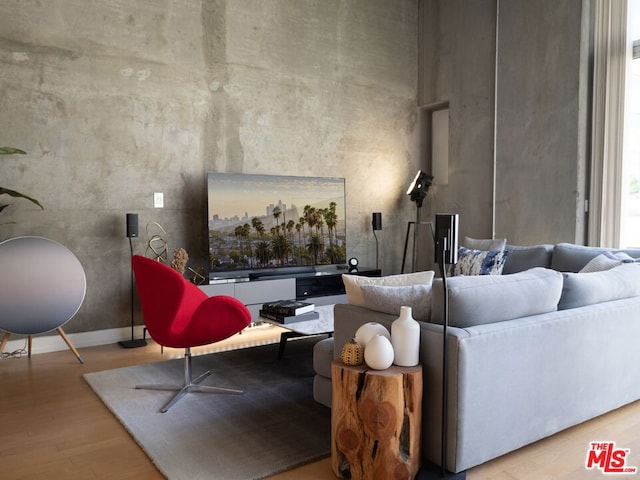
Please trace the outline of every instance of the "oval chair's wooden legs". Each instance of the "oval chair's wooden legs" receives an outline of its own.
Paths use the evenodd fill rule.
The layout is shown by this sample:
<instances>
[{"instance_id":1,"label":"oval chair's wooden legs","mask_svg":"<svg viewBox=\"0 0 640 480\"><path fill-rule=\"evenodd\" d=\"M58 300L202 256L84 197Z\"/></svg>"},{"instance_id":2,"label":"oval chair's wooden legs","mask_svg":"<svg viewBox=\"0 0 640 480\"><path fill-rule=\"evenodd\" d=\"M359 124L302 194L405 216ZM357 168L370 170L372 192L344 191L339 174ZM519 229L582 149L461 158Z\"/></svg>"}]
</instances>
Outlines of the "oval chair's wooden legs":
<instances>
[{"instance_id":1,"label":"oval chair's wooden legs","mask_svg":"<svg viewBox=\"0 0 640 480\"><path fill-rule=\"evenodd\" d=\"M0 343L0 353L1 355L9 339L10 335L10 333L5 332Z\"/></svg>"},{"instance_id":2,"label":"oval chair's wooden legs","mask_svg":"<svg viewBox=\"0 0 640 480\"><path fill-rule=\"evenodd\" d=\"M60 335L67 345L72 351L77 358L80 363L83 364L84 362L80 355L71 342L61 327L57 327L59 328L56 328L56 332Z\"/></svg>"},{"instance_id":3,"label":"oval chair's wooden legs","mask_svg":"<svg viewBox=\"0 0 640 480\"><path fill-rule=\"evenodd\" d=\"M62 338L77 358L81 364L85 363L62 329L60 327L55 330ZM0 343L0 354L2 354L11 334L7 332L5 332ZM32 337L30 334L27 339L27 347L28 357L30 357L32 352Z\"/></svg>"}]
</instances>

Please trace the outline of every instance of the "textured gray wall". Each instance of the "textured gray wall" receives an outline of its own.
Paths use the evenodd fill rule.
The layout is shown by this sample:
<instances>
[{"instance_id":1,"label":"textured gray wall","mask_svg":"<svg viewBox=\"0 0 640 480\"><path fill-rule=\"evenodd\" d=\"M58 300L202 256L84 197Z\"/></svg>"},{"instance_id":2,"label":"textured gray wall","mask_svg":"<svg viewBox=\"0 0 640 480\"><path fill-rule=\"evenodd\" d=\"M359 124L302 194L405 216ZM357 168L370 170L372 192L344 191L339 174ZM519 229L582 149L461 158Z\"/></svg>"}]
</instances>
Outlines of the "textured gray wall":
<instances>
[{"instance_id":1,"label":"textured gray wall","mask_svg":"<svg viewBox=\"0 0 640 480\"><path fill-rule=\"evenodd\" d=\"M585 220L583 208L586 191L586 170L588 99L589 0L424 0L421 4L421 42L419 77L419 105L448 100L450 104L450 146L449 185L434 188L430 206L431 213L452 211L460 214L461 235L484 238L492 236L494 208L493 194L494 130L496 134L495 235L515 244L584 242ZM496 18L500 19L498 32L497 117L495 108Z\"/></svg>"},{"instance_id":2,"label":"textured gray wall","mask_svg":"<svg viewBox=\"0 0 640 480\"><path fill-rule=\"evenodd\" d=\"M413 219L414 209L403 192L418 166L416 146L417 0L252 0L159 0L65 0L58 2L4 2L0 19L0 144L23 148L28 156L0 158L1 185L33 195L46 206L43 212L18 199L0 216L0 230L0 240L21 235L39 235L59 241L71 249L85 266L88 285L86 301L78 314L65 328L69 333L125 326L129 323L129 246L125 234L125 212L140 214L140 238L134 240L134 253L145 253L147 223L158 222L167 230L170 251L182 246L190 253L194 267L206 264L206 171L216 171L345 177L347 189L348 256L358 256L363 264L375 264L375 243L370 228L371 211L383 212L380 262L386 274L399 271L406 221ZM152 192L164 192L165 209L152 209Z\"/></svg>"},{"instance_id":3,"label":"textured gray wall","mask_svg":"<svg viewBox=\"0 0 640 480\"><path fill-rule=\"evenodd\" d=\"M532 2L518 1L500 1L498 92L496 234L518 243L540 243L573 242L582 243L586 240L584 203L587 193L586 170L586 154L588 103L587 57L588 31L582 30L589 21L589 3L581 0L549 0Z\"/></svg>"}]
</instances>

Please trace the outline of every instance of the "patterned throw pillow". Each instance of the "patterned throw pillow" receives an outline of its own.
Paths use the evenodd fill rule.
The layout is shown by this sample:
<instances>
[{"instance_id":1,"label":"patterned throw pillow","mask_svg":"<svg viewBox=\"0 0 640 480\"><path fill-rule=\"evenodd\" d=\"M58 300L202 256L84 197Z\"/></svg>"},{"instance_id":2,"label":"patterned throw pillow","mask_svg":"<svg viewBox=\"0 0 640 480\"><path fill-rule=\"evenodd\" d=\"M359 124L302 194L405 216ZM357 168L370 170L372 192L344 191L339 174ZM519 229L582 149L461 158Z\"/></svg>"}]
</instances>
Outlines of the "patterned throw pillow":
<instances>
[{"instance_id":1,"label":"patterned throw pillow","mask_svg":"<svg viewBox=\"0 0 640 480\"><path fill-rule=\"evenodd\" d=\"M460 247L458 251L458 262L452 266L450 273L452 276L465 275L501 275L508 252L505 250L492 250L488 251L480 250L472 250L465 247Z\"/></svg>"}]
</instances>

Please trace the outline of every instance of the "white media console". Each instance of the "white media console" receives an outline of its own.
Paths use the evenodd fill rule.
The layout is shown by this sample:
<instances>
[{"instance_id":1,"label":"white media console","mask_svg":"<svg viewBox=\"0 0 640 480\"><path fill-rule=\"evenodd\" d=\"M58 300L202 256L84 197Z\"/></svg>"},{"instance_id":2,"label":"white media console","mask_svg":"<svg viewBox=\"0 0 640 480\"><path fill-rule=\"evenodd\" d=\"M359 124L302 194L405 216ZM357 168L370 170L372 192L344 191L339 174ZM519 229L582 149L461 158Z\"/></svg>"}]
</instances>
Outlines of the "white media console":
<instances>
[{"instance_id":1,"label":"white media console","mask_svg":"<svg viewBox=\"0 0 640 480\"><path fill-rule=\"evenodd\" d=\"M243 302L247 306L256 322L259 318L259 311L264 303L282 299L295 299L312 302L316 305L328 305L338 303L346 303L346 297L341 277L342 273L349 273L347 270L336 270L336 273L308 274L293 276L282 276L264 277L257 280L239 279L235 281L214 282L200 287L208 296L223 295L231 296ZM367 268L360 268L357 272L353 271L350 273L368 276L380 276L380 270Z\"/></svg>"}]
</instances>

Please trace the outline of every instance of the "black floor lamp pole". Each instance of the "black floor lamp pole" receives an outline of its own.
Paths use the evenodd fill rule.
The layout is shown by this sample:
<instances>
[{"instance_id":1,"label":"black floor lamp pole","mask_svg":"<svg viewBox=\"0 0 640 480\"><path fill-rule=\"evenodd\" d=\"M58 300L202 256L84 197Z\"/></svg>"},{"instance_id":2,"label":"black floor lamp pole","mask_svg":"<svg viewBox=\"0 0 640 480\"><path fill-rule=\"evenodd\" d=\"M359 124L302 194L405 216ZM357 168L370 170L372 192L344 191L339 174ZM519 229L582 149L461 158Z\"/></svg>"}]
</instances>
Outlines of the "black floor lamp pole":
<instances>
[{"instance_id":1,"label":"black floor lamp pole","mask_svg":"<svg viewBox=\"0 0 640 480\"><path fill-rule=\"evenodd\" d=\"M131 341L135 340L134 339L134 289L133 285L134 283L134 279L132 265L130 265L130 289L131 299L130 303L131 313ZM133 250L131 237L129 237L130 249L130 257L132 260L133 254Z\"/></svg>"},{"instance_id":2,"label":"black floor lamp pole","mask_svg":"<svg viewBox=\"0 0 640 480\"><path fill-rule=\"evenodd\" d=\"M135 348L147 345L146 339L134 339L134 277L132 263L133 254L132 237L136 237L138 235L137 214L127 214L127 237L129 238L130 250L130 259L129 263L130 267L130 284L131 296L130 300L131 316L131 340L117 342L124 348Z\"/></svg>"},{"instance_id":3,"label":"black floor lamp pole","mask_svg":"<svg viewBox=\"0 0 640 480\"><path fill-rule=\"evenodd\" d=\"M446 271L444 262L446 246L443 246L443 250L441 260L439 265L441 272L443 282L444 308L443 331L442 363L443 367L442 376L442 407L441 430L441 475L444 477L446 471L447 435L447 422L448 418L447 405L448 373L448 346L447 335L449 315L448 306L448 293L446 279Z\"/></svg>"},{"instance_id":4,"label":"black floor lamp pole","mask_svg":"<svg viewBox=\"0 0 640 480\"><path fill-rule=\"evenodd\" d=\"M441 270L443 290L443 302L442 359L442 387L441 426L441 454L439 471L431 464L423 466L418 476L418 480L430 480L440 478L462 480L466 479L466 471L452 473L446 470L447 453L448 399L448 339L449 305L446 265L457 263L458 235L458 214L436 214L434 242L435 242L435 261Z\"/></svg>"}]
</instances>

